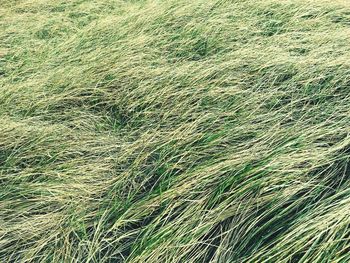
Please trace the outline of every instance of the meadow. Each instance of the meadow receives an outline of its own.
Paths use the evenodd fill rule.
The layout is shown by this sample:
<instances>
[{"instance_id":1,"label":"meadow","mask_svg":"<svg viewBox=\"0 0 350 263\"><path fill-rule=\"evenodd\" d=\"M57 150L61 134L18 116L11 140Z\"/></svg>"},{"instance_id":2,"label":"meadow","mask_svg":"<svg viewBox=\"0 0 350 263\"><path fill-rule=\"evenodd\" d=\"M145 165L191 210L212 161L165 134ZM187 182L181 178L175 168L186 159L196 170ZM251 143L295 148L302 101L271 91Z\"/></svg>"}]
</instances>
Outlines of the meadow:
<instances>
[{"instance_id":1,"label":"meadow","mask_svg":"<svg viewBox=\"0 0 350 263\"><path fill-rule=\"evenodd\" d=\"M0 0L0 262L106 263L119 262L142 263L319 262L350 263L350 2L346 0L47 0Z\"/></svg>"}]
</instances>

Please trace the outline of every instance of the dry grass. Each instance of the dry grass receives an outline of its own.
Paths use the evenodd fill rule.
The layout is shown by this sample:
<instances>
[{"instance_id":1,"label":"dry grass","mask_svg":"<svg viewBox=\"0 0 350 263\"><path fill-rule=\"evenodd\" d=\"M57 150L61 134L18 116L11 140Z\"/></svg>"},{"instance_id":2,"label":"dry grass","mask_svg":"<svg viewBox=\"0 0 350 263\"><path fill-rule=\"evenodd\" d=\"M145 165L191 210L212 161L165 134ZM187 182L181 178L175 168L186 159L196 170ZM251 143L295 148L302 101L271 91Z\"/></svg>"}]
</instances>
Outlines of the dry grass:
<instances>
[{"instance_id":1,"label":"dry grass","mask_svg":"<svg viewBox=\"0 0 350 263\"><path fill-rule=\"evenodd\" d=\"M350 155L350 5L348 1L277 0L239 1L220 0L168 1L21 0L13 1L0 0L0 262L296 262L350 262L350 170L348 166Z\"/></svg>"}]
</instances>

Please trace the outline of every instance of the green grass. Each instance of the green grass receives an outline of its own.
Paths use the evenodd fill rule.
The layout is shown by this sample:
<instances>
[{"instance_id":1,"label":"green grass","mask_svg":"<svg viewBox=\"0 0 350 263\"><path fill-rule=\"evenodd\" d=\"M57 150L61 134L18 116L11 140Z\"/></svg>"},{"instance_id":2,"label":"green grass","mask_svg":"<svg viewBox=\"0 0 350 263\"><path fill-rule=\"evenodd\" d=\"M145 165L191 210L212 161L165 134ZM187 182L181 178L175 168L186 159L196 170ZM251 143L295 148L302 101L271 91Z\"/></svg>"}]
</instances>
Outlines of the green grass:
<instances>
[{"instance_id":1,"label":"green grass","mask_svg":"<svg viewBox=\"0 0 350 263\"><path fill-rule=\"evenodd\" d=\"M71 0L0 0L0 262L193 262L350 262L350 3L345 0L192 0Z\"/></svg>"}]
</instances>

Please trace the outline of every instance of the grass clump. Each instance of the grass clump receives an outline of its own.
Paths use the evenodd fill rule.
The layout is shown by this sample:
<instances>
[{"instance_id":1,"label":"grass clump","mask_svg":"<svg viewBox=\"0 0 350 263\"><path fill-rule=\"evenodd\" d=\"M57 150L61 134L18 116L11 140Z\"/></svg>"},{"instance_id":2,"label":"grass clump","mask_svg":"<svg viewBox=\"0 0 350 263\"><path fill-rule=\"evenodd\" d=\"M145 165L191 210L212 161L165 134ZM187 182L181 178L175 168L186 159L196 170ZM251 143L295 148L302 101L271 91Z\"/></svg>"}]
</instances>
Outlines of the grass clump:
<instances>
[{"instance_id":1,"label":"grass clump","mask_svg":"<svg viewBox=\"0 0 350 263\"><path fill-rule=\"evenodd\" d=\"M349 120L350 49L349 4L342 0L303 1L299 0L231 1L214 0L124 1L62 0L42 1L1 1L0 21L0 262L350 262Z\"/></svg>"}]
</instances>

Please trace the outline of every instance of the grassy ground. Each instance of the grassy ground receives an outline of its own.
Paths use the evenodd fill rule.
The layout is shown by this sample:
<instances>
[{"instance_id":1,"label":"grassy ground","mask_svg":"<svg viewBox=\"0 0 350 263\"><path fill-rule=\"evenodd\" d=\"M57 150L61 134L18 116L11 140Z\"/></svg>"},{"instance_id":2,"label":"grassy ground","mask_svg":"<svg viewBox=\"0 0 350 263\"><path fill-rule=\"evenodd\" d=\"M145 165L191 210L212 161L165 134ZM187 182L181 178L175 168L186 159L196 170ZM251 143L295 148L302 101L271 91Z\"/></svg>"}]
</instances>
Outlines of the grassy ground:
<instances>
[{"instance_id":1,"label":"grassy ground","mask_svg":"<svg viewBox=\"0 0 350 263\"><path fill-rule=\"evenodd\" d=\"M350 44L350 3L346 0L166 0L72 0L0 0L0 262L199 262L350 262Z\"/></svg>"}]
</instances>

